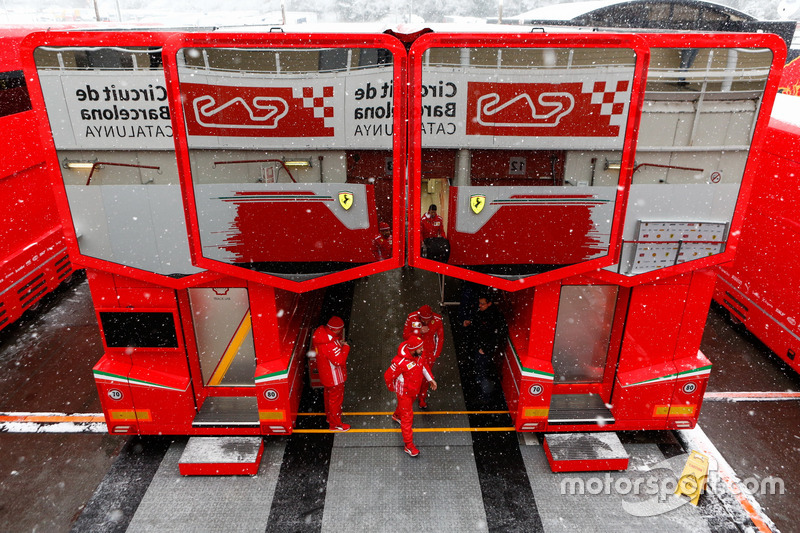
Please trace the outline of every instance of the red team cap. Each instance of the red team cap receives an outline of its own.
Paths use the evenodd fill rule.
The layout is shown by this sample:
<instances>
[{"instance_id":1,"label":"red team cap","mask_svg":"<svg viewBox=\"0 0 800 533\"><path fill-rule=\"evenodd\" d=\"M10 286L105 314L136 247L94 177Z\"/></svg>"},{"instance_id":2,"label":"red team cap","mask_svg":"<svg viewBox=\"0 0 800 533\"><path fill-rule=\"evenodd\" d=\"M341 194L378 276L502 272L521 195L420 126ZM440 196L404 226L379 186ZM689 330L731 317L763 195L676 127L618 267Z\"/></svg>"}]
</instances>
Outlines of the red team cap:
<instances>
[{"instance_id":1,"label":"red team cap","mask_svg":"<svg viewBox=\"0 0 800 533\"><path fill-rule=\"evenodd\" d=\"M433 314L432 308L428 305L423 305L419 310L418 312L421 318L428 320L428 319L432 318Z\"/></svg>"},{"instance_id":2,"label":"red team cap","mask_svg":"<svg viewBox=\"0 0 800 533\"><path fill-rule=\"evenodd\" d=\"M423 346L423 341L420 337L416 336L412 336L408 339L407 344L408 348L412 350L415 350Z\"/></svg>"},{"instance_id":3,"label":"red team cap","mask_svg":"<svg viewBox=\"0 0 800 533\"><path fill-rule=\"evenodd\" d=\"M327 323L327 326L331 329L336 330L340 330L344 327L344 323L342 319L336 316L332 316Z\"/></svg>"}]
</instances>

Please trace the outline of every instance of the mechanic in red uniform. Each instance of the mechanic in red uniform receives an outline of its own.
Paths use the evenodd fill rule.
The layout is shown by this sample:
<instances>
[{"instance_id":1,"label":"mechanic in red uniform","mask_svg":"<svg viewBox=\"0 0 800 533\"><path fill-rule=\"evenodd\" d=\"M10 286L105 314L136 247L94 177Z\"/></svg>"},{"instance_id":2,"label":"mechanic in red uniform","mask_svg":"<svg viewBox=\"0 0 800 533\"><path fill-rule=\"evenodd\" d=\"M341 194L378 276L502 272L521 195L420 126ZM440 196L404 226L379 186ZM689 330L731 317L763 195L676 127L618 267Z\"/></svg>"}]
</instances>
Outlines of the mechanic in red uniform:
<instances>
[{"instance_id":1,"label":"mechanic in red uniform","mask_svg":"<svg viewBox=\"0 0 800 533\"><path fill-rule=\"evenodd\" d=\"M351 347L344 339L344 323L340 317L332 316L326 324L319 327L315 330L312 339L320 380L324 388L324 399L326 415L331 431L345 432L352 427L341 420L345 381L347 376L346 369L346 361Z\"/></svg>"},{"instance_id":2,"label":"mechanic in red uniform","mask_svg":"<svg viewBox=\"0 0 800 533\"><path fill-rule=\"evenodd\" d=\"M390 259L392 255L392 235L390 226L384 222L379 223L379 235L373 239L373 249L376 260Z\"/></svg>"},{"instance_id":3,"label":"mechanic in red uniform","mask_svg":"<svg viewBox=\"0 0 800 533\"><path fill-rule=\"evenodd\" d=\"M391 419L400 424L405 452L414 458L420 454L413 442L413 403L418 394L423 381L427 381L432 389L436 390L437 386L426 360L422 357L423 349L423 339L414 336L400 344L397 354L384 374L384 378L388 389L396 393L397 399L397 407Z\"/></svg>"},{"instance_id":4,"label":"mechanic in red uniform","mask_svg":"<svg viewBox=\"0 0 800 533\"><path fill-rule=\"evenodd\" d=\"M421 230L423 243L427 239L437 237L446 238L443 218L437 214L437 207L435 204L431 204L427 212L421 219Z\"/></svg>"},{"instance_id":5,"label":"mechanic in red uniform","mask_svg":"<svg viewBox=\"0 0 800 533\"><path fill-rule=\"evenodd\" d=\"M403 338L407 340L414 335L423 339L423 355L431 370L443 350L444 332L442 316L434 313L429 305L424 305L416 311L409 314L404 325ZM420 409L427 409L427 401L428 385L425 381L421 387L418 399Z\"/></svg>"}]
</instances>

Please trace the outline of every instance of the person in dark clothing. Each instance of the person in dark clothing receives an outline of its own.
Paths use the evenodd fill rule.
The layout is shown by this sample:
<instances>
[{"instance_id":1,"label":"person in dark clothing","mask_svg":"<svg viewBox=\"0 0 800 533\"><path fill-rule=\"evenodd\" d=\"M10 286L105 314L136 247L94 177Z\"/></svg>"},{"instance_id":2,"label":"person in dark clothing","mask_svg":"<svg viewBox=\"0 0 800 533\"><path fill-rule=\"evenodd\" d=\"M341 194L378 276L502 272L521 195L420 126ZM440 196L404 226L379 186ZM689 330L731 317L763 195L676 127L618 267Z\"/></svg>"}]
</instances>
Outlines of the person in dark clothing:
<instances>
[{"instance_id":1,"label":"person in dark clothing","mask_svg":"<svg viewBox=\"0 0 800 533\"><path fill-rule=\"evenodd\" d=\"M481 296L478 300L478 310L472 319L463 321L464 326L472 330L474 376L480 383L485 394L490 390L492 385L489 376L495 374L492 370L495 354L505 343L507 332L506 322L501 312L487 296Z\"/></svg>"},{"instance_id":2,"label":"person in dark clothing","mask_svg":"<svg viewBox=\"0 0 800 533\"><path fill-rule=\"evenodd\" d=\"M470 281L464 280L461 282L460 301L458 308L458 324L467 329L478 309L478 297L482 294L483 290L479 284Z\"/></svg>"}]
</instances>

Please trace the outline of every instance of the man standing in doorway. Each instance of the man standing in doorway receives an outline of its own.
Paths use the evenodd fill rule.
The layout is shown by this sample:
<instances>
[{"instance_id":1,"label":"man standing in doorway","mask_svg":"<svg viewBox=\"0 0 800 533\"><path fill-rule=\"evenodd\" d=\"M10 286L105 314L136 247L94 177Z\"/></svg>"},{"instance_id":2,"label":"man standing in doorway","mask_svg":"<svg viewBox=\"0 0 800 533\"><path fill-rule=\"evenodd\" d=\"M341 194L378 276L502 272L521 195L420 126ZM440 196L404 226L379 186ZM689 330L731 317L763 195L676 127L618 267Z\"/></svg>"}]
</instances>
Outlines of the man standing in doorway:
<instances>
[{"instance_id":1,"label":"man standing in doorway","mask_svg":"<svg viewBox=\"0 0 800 533\"><path fill-rule=\"evenodd\" d=\"M391 420L400 423L402 436L404 443L404 451L412 457L416 457L420 454L413 441L413 403L418 394L424 379L429 383L432 390L436 390L437 386L426 360L422 357L423 349L423 339L414 336L400 344L397 354L384 375L385 382L389 390L395 392L397 397L397 406Z\"/></svg>"},{"instance_id":2,"label":"man standing in doorway","mask_svg":"<svg viewBox=\"0 0 800 533\"><path fill-rule=\"evenodd\" d=\"M341 421L345 382L347 377L346 364L350 349L349 345L344 339L344 321L340 318L334 315L326 324L319 327L315 330L312 339L320 380L324 388L324 400L326 416L331 431L345 432L349 430L351 426Z\"/></svg>"},{"instance_id":3,"label":"man standing in doorway","mask_svg":"<svg viewBox=\"0 0 800 533\"><path fill-rule=\"evenodd\" d=\"M442 316L434 313L429 305L424 305L415 311L409 314L404 325L403 338L407 340L414 336L422 338L423 342L423 356L431 369L442 352L444 336L444 332ZM418 398L418 404L421 409L427 409L427 399L428 383L423 381Z\"/></svg>"},{"instance_id":4,"label":"man standing in doorway","mask_svg":"<svg viewBox=\"0 0 800 533\"><path fill-rule=\"evenodd\" d=\"M472 330L474 346L474 358L472 362L474 366L474 376L478 381L485 395L492 388L489 380L490 370L495 353L504 344L507 333L507 328L505 320L501 312L488 296L483 295L478 298L478 309L474 316L471 320L465 320L463 324Z\"/></svg>"},{"instance_id":5,"label":"man standing in doorway","mask_svg":"<svg viewBox=\"0 0 800 533\"><path fill-rule=\"evenodd\" d=\"M427 212L421 219L421 232L422 242L421 253L422 257L436 261L445 263L448 261L450 253L450 246L444 230L444 221L442 217L437 214L437 205L431 204Z\"/></svg>"},{"instance_id":6,"label":"man standing in doorway","mask_svg":"<svg viewBox=\"0 0 800 533\"><path fill-rule=\"evenodd\" d=\"M431 204L426 214L423 216L421 221L422 237L423 242L427 239L437 237L446 238L444 227L444 222L442 217L437 214L437 207L435 204Z\"/></svg>"}]
</instances>

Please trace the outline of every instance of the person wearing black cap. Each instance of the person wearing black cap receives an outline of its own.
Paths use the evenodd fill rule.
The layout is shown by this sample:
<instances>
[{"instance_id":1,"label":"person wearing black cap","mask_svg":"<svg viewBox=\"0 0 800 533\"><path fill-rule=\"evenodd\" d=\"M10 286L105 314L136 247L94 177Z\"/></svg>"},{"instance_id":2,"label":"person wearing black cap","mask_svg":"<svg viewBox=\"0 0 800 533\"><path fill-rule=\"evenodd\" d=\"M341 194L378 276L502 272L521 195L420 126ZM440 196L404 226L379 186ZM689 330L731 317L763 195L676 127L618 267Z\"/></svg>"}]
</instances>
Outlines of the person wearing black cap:
<instances>
[{"instance_id":1,"label":"person wearing black cap","mask_svg":"<svg viewBox=\"0 0 800 533\"><path fill-rule=\"evenodd\" d=\"M350 430L350 425L342 422L342 405L344 397L344 388L347 375L346 363L350 348L349 344L344 340L344 323L340 317L332 316L327 323L316 329L312 338L313 350L315 354L320 380L324 388L324 401L327 420L331 431L343 432Z\"/></svg>"},{"instance_id":2,"label":"person wearing black cap","mask_svg":"<svg viewBox=\"0 0 800 533\"><path fill-rule=\"evenodd\" d=\"M385 382L389 390L395 392L397 399L397 407L391 419L400 424L402 436L404 443L404 451L413 457L419 456L419 451L413 443L413 404L424 379L430 384L431 389L436 390L437 384L433 377L432 372L423 355L423 340L419 337L413 336L399 345L397 354L384 375Z\"/></svg>"},{"instance_id":3,"label":"person wearing black cap","mask_svg":"<svg viewBox=\"0 0 800 533\"><path fill-rule=\"evenodd\" d=\"M416 311L409 314L404 325L403 338L408 339L415 335L423 339L423 355L431 369L442 352L444 337L444 332L442 316L433 312L432 308L428 305L424 305ZM427 409L427 397L428 387L427 383L423 381L418 398L418 404L421 409Z\"/></svg>"}]
</instances>

